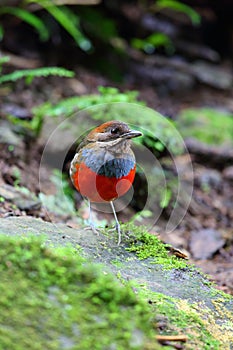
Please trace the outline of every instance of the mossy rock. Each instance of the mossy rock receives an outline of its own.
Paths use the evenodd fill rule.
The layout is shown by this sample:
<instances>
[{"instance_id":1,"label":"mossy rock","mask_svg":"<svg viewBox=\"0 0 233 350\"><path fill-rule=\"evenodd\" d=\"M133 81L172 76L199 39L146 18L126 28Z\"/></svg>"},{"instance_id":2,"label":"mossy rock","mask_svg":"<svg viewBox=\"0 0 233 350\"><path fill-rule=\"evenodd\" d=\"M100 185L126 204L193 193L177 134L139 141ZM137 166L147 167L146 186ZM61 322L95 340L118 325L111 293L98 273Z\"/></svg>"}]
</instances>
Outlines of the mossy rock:
<instances>
[{"instance_id":1,"label":"mossy rock","mask_svg":"<svg viewBox=\"0 0 233 350\"><path fill-rule=\"evenodd\" d=\"M144 228L128 224L122 226L123 236L121 245L117 246L117 234L106 230L96 236L91 230L73 229L63 224L54 224L30 217L0 219L0 233L4 236L1 240L1 277L2 295L1 300L2 310L1 315L0 342L3 338L3 349L12 349L12 344L16 344L15 350L30 348L30 337L33 342L33 349L160 349L155 340L156 334L171 335L181 334L187 337L185 349L210 349L214 350L231 349L233 345L233 297L217 290L201 272L187 262L169 255L163 244L157 237L149 235ZM43 246L37 240L41 236L46 236ZM17 235L17 239L9 237Z\"/></svg>"},{"instance_id":2,"label":"mossy rock","mask_svg":"<svg viewBox=\"0 0 233 350\"><path fill-rule=\"evenodd\" d=\"M146 344L152 335L152 328L149 322L149 311L145 302L138 298L129 286L123 286L111 275L101 270L92 264L85 262L73 248L49 249L38 238L32 237L21 239L2 236L0 240L1 305L0 322L0 348L5 350L12 349L18 350L33 349L41 350L66 349L123 349L146 349ZM154 349L160 348L155 345Z\"/></svg>"},{"instance_id":3,"label":"mossy rock","mask_svg":"<svg viewBox=\"0 0 233 350\"><path fill-rule=\"evenodd\" d=\"M216 146L217 145L222 145L226 146L233 145L233 115L229 113L220 110L209 108L195 108L183 110L177 118L176 125L181 134L185 138L194 138L204 143Z\"/></svg>"}]
</instances>

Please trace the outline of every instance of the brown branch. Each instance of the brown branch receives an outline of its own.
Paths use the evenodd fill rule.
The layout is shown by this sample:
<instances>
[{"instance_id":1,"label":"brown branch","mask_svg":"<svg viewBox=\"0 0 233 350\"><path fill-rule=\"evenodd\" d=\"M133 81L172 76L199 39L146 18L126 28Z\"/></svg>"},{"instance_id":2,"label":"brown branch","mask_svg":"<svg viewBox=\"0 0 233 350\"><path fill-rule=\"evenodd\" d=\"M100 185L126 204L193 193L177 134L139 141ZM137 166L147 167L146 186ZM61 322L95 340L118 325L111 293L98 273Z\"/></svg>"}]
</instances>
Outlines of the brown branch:
<instances>
[{"instance_id":1,"label":"brown branch","mask_svg":"<svg viewBox=\"0 0 233 350\"><path fill-rule=\"evenodd\" d=\"M9 61L5 63L5 65L12 66L19 68L30 69L37 68L41 66L41 62L40 61L36 59L32 59L27 57L18 56L8 52L2 51L0 52L0 56L7 56L11 59Z\"/></svg>"},{"instance_id":2,"label":"brown branch","mask_svg":"<svg viewBox=\"0 0 233 350\"><path fill-rule=\"evenodd\" d=\"M188 338L186 337L188 336L182 335L170 335L172 336L166 335L157 335L156 338L157 341L161 343L169 341L175 341L186 342Z\"/></svg>"}]
</instances>

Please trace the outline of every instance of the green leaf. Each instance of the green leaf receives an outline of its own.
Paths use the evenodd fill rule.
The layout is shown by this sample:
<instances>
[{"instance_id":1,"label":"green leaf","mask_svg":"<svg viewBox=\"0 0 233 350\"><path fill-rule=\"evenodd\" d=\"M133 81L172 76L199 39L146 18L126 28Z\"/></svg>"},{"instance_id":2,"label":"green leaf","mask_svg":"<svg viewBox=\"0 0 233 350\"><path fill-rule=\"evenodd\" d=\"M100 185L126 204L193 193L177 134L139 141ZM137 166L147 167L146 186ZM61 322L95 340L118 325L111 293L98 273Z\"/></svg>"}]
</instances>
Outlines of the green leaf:
<instances>
[{"instance_id":1,"label":"green leaf","mask_svg":"<svg viewBox=\"0 0 233 350\"><path fill-rule=\"evenodd\" d=\"M171 199L172 195L172 191L170 189L166 189L162 199L161 199L160 203L160 207L163 209L167 207Z\"/></svg>"},{"instance_id":2,"label":"green leaf","mask_svg":"<svg viewBox=\"0 0 233 350\"><path fill-rule=\"evenodd\" d=\"M48 40L49 36L49 33L47 28L41 19L28 11L21 8L16 7L12 7L2 6L0 9L0 15L6 14L10 14L15 16L19 18L30 25L34 28L35 28L39 35L41 40L44 41Z\"/></svg>"},{"instance_id":3,"label":"green leaf","mask_svg":"<svg viewBox=\"0 0 233 350\"><path fill-rule=\"evenodd\" d=\"M40 76L46 77L50 75L54 75L64 77L73 77L75 72L67 70L63 68L57 67L41 67L43 68L31 69L21 70L17 70L9 74L4 75L0 77L0 84L5 82L14 81L15 81L22 78L26 78L28 83L30 83L31 79L32 79L36 77L42 77Z\"/></svg>"},{"instance_id":4,"label":"green leaf","mask_svg":"<svg viewBox=\"0 0 233 350\"><path fill-rule=\"evenodd\" d=\"M0 42L3 38L4 34L4 29L2 25L0 25Z\"/></svg>"},{"instance_id":5,"label":"green leaf","mask_svg":"<svg viewBox=\"0 0 233 350\"><path fill-rule=\"evenodd\" d=\"M11 59L7 56L3 56L1 57L0 58L0 74L2 70L2 65L10 60Z\"/></svg>"},{"instance_id":6,"label":"green leaf","mask_svg":"<svg viewBox=\"0 0 233 350\"><path fill-rule=\"evenodd\" d=\"M156 7L159 9L167 8L171 9L175 11L181 12L187 15L191 20L193 25L197 25L200 24L201 18L201 16L194 10L189 6L178 1L172 0L159 0L157 1L156 2Z\"/></svg>"},{"instance_id":7,"label":"green leaf","mask_svg":"<svg viewBox=\"0 0 233 350\"><path fill-rule=\"evenodd\" d=\"M86 7L86 8L81 11L82 15L85 19L85 27L89 33L90 33L94 36L107 43L111 42L111 39L114 38L118 37L118 33L116 24L114 20L115 19L110 18L106 16L95 8Z\"/></svg>"},{"instance_id":8,"label":"green leaf","mask_svg":"<svg viewBox=\"0 0 233 350\"><path fill-rule=\"evenodd\" d=\"M81 31L79 28L79 23L80 21L78 16L71 10L66 6L57 6L50 1L44 0L37 0L36 2L41 6L60 24L72 37L81 49L85 51L89 51L92 47L92 45L89 39L85 37L85 36ZM27 2L35 2L32 0L27 0Z\"/></svg>"},{"instance_id":9,"label":"green leaf","mask_svg":"<svg viewBox=\"0 0 233 350\"><path fill-rule=\"evenodd\" d=\"M171 41L168 36L162 33L153 33L153 34L149 36L144 39L134 38L131 43L134 48L143 50L147 53L153 53L155 49L159 47L163 47L167 50L171 50L170 51L174 49Z\"/></svg>"},{"instance_id":10,"label":"green leaf","mask_svg":"<svg viewBox=\"0 0 233 350\"><path fill-rule=\"evenodd\" d=\"M34 108L33 113L37 115L38 114L46 115L52 117L56 117L65 113L68 114L73 112L77 110L82 110L86 108L100 104L104 104L116 102L129 102L134 103L143 104L143 102L137 101L138 92L134 91L126 91L121 93L119 90L113 87L104 87L100 86L99 89L100 94L87 95L70 97L62 100L56 104L52 105L46 102L46 103Z\"/></svg>"},{"instance_id":11,"label":"green leaf","mask_svg":"<svg viewBox=\"0 0 233 350\"><path fill-rule=\"evenodd\" d=\"M161 46L166 46L171 44L171 42L167 35L166 35L162 33L155 33L147 37L147 40L148 42L156 47Z\"/></svg>"},{"instance_id":12,"label":"green leaf","mask_svg":"<svg viewBox=\"0 0 233 350\"><path fill-rule=\"evenodd\" d=\"M10 57L8 56L1 56L0 59L0 65L4 64L5 63L10 61Z\"/></svg>"}]
</instances>

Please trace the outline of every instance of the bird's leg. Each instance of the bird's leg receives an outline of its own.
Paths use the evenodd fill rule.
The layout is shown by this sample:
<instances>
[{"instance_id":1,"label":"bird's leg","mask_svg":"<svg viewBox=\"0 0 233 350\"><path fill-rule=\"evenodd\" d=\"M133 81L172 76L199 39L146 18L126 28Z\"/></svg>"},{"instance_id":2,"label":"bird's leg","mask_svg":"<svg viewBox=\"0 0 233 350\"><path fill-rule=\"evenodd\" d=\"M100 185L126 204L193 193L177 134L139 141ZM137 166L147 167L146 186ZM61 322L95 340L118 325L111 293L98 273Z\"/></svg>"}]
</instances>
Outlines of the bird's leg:
<instances>
[{"instance_id":1,"label":"bird's leg","mask_svg":"<svg viewBox=\"0 0 233 350\"><path fill-rule=\"evenodd\" d=\"M99 234L98 230L96 228L95 224L93 220L92 213L91 204L90 200L88 200L89 214L88 222L90 227L93 232Z\"/></svg>"},{"instance_id":2,"label":"bird's leg","mask_svg":"<svg viewBox=\"0 0 233 350\"><path fill-rule=\"evenodd\" d=\"M116 230L118 234L118 241L117 245L119 246L121 242L121 231L120 226L116 213L113 202L114 201L110 201L110 203L114 216L116 224Z\"/></svg>"}]
</instances>

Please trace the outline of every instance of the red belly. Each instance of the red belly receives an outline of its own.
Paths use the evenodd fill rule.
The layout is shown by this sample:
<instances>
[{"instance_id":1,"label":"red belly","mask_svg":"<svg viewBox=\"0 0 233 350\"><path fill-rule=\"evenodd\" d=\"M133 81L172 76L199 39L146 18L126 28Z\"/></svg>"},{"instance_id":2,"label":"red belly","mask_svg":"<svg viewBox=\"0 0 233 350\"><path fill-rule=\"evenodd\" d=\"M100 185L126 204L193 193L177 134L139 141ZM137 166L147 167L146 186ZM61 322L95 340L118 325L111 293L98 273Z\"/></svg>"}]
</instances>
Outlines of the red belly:
<instances>
[{"instance_id":1,"label":"red belly","mask_svg":"<svg viewBox=\"0 0 233 350\"><path fill-rule=\"evenodd\" d=\"M107 177L103 175L98 175L89 168L83 163L79 164L76 164L76 170L72 176L74 185L77 190L84 196L88 198L91 202L99 202L110 201L115 199L125 194L130 188L134 179L136 166L132 169L130 171L127 175L120 178L111 177Z\"/></svg>"}]
</instances>

